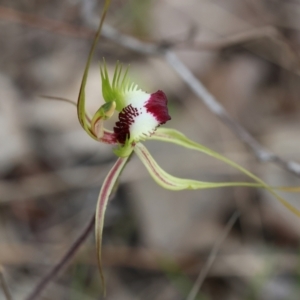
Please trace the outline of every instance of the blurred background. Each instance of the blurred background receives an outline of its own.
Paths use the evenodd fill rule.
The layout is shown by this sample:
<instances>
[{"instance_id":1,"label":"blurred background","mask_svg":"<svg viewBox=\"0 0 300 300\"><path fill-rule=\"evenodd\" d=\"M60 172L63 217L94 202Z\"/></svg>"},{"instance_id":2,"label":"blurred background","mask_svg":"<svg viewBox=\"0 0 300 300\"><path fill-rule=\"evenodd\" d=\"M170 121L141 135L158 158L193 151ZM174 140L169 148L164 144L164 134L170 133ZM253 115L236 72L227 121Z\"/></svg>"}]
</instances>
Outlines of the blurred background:
<instances>
[{"instance_id":1,"label":"blurred background","mask_svg":"<svg viewBox=\"0 0 300 300\"><path fill-rule=\"evenodd\" d=\"M0 0L0 260L7 283L14 299L23 299L63 255L89 222L95 210L97 197L104 178L116 159L110 146L95 142L83 131L78 122L75 107L67 103L42 99L40 95L63 97L76 101L86 60L103 2L94 0L47 1ZM300 221L263 190L240 188L176 192L166 191L154 183L139 160L133 157L122 175L118 191L108 207L105 222L103 249L103 261L107 284L107 300L123 299L187 299L216 244L221 241L230 218L238 211L240 215L223 242L197 296L188 299L261 300L300 299L300 258L299 253ZM170 47L235 119L264 146L287 160L300 161L299 119L300 65L300 2L295 0L278 1L274 0L115 0L111 4L106 23L126 35L163 47ZM161 56L144 55L121 46L102 37L90 70L86 97L90 111L94 112L102 103L99 62L104 56L111 72L117 60L131 65L130 76L145 90L152 93L161 88L167 95L172 119L167 125L183 132L190 138L215 150L245 167L272 185L299 185L299 178L275 165L258 163L252 152L215 116L211 113ZM92 232L72 261L46 289L40 299L102 299L100 279L96 260L94 236ZM211 158L176 146L155 142L147 142L147 148L164 169L177 176L207 181L241 181L247 179L236 171ZM299 207L299 194L285 195L285 199ZM3 294L0 290L0 299L6 299Z\"/></svg>"}]
</instances>

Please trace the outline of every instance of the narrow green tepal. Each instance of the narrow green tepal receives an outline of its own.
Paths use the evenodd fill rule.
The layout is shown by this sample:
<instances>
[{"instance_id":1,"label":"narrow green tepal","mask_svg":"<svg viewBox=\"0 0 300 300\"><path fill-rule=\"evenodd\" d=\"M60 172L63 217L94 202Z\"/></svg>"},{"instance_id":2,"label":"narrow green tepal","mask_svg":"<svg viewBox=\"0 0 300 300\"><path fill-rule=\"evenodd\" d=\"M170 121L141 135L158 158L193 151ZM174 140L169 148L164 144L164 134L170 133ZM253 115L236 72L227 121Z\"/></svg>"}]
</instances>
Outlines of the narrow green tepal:
<instances>
[{"instance_id":1,"label":"narrow green tepal","mask_svg":"<svg viewBox=\"0 0 300 300\"><path fill-rule=\"evenodd\" d=\"M105 279L102 266L102 256L101 258L102 250L102 241L104 222L105 213L108 201L110 197L115 185L125 166L129 158L130 157L124 158L119 158L114 165L107 175L104 181L98 198L95 217L95 235L97 254L98 265L100 273L101 280L103 288L104 294L105 296L106 292Z\"/></svg>"},{"instance_id":2,"label":"narrow green tepal","mask_svg":"<svg viewBox=\"0 0 300 300\"><path fill-rule=\"evenodd\" d=\"M91 130L92 134L96 136L99 140L100 139L104 136L104 121L110 118L113 114L115 110L116 106L115 100L111 102L106 103L100 107L94 115L91 122Z\"/></svg>"},{"instance_id":3,"label":"narrow green tepal","mask_svg":"<svg viewBox=\"0 0 300 300\"><path fill-rule=\"evenodd\" d=\"M99 108L94 115L92 119L91 124L93 126L97 120L101 119L106 120L110 118L113 114L115 110L116 105L115 101L111 101L111 102L106 103Z\"/></svg>"},{"instance_id":4,"label":"narrow green tepal","mask_svg":"<svg viewBox=\"0 0 300 300\"><path fill-rule=\"evenodd\" d=\"M77 106L77 111L78 119L81 125L86 132L94 139L98 140L97 134L94 133L92 127L96 123L96 119L101 116L108 117L116 104L112 103L107 106L102 107L96 114L91 122L87 119L86 115L85 104L85 90L88 77L88 74L92 58L95 51L96 46L100 37L104 21L111 1L110 0L106 0L104 4L103 12L102 13L100 22L88 56L83 75L79 92ZM105 283L103 274L101 266L101 260L99 260L99 266L103 289L105 295ZM99 246L99 232L96 225L96 233L97 247L101 252L101 233L100 236L100 249ZM105 207L100 207L99 210L101 211L105 211ZM96 215L96 224L98 224L99 229L99 223ZM110 192L105 195L109 196ZM98 258L99 258L101 254L98 254Z\"/></svg>"},{"instance_id":5,"label":"narrow green tepal","mask_svg":"<svg viewBox=\"0 0 300 300\"><path fill-rule=\"evenodd\" d=\"M250 187L262 188L264 186L260 183L238 182L208 182L189 179L180 178L170 175L159 166L144 145L139 143L135 146L134 150L137 155L143 163L151 176L155 181L159 185L166 189L175 191L186 190L196 190L217 188L228 187L233 187L237 186Z\"/></svg>"},{"instance_id":6,"label":"narrow green tepal","mask_svg":"<svg viewBox=\"0 0 300 300\"><path fill-rule=\"evenodd\" d=\"M177 130L166 128L158 128L157 130L149 139L162 141L176 144L184 147L189 149L198 151L215 158L238 170L259 184L261 188L266 189L270 193L280 202L288 209L293 213L299 217L300 217L300 211L280 196L274 191L277 188L273 188L258 177L249 171L238 164L210 149L189 139L183 134ZM284 189L284 187L278 189ZM287 187L285 189L289 190Z\"/></svg>"},{"instance_id":7,"label":"narrow green tepal","mask_svg":"<svg viewBox=\"0 0 300 300\"><path fill-rule=\"evenodd\" d=\"M93 43L88 56L83 75L79 92L77 106L77 111L78 119L80 123L83 128L91 137L95 139L95 137L92 132L88 121L85 116L86 115L85 108L85 91L88 75L88 73L93 55L100 36L101 34L103 24L111 1L110 0L106 0L104 6L99 26L96 33Z\"/></svg>"}]
</instances>

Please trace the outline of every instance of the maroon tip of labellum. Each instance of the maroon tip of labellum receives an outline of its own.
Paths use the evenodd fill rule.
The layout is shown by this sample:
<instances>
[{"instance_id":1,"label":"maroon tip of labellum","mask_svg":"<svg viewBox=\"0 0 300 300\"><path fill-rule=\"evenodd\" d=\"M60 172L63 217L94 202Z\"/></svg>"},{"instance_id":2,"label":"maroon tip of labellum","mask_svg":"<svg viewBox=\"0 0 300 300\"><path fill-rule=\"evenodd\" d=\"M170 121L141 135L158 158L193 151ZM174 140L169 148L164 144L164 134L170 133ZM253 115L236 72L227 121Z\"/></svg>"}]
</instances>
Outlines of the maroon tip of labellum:
<instances>
[{"instance_id":1,"label":"maroon tip of labellum","mask_svg":"<svg viewBox=\"0 0 300 300\"><path fill-rule=\"evenodd\" d=\"M163 124L170 120L171 118L168 112L167 102L168 102L167 98L164 92L160 90L156 92L151 94L150 98L147 102L144 107L147 109L147 112L151 113L156 119L160 124Z\"/></svg>"}]
</instances>

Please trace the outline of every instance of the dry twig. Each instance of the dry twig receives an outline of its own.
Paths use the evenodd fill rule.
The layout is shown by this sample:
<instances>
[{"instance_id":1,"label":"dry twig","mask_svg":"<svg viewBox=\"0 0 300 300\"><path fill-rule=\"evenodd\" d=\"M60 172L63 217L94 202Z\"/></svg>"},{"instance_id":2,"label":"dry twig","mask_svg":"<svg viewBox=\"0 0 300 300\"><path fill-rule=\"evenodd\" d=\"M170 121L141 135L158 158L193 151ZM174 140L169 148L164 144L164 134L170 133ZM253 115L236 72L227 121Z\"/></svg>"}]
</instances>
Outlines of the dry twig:
<instances>
[{"instance_id":1,"label":"dry twig","mask_svg":"<svg viewBox=\"0 0 300 300\"><path fill-rule=\"evenodd\" d=\"M86 227L81 234L75 241L71 246L67 252L63 257L50 271L34 288L32 292L24 299L26 300L32 300L37 299L47 286L58 274L70 261L72 259L88 236L94 227L95 219L94 214Z\"/></svg>"},{"instance_id":2,"label":"dry twig","mask_svg":"<svg viewBox=\"0 0 300 300\"><path fill-rule=\"evenodd\" d=\"M188 296L186 300L194 300L196 297L199 291L213 264L222 245L232 228L235 222L236 222L240 215L238 211L236 211L231 217L228 222L220 238L216 243L212 249L206 262L198 276L195 283Z\"/></svg>"},{"instance_id":3,"label":"dry twig","mask_svg":"<svg viewBox=\"0 0 300 300\"><path fill-rule=\"evenodd\" d=\"M6 281L4 274L4 270L2 266L0 266L0 284L6 299L7 300L11 300L13 299L10 292L7 284Z\"/></svg>"},{"instance_id":4,"label":"dry twig","mask_svg":"<svg viewBox=\"0 0 300 300\"><path fill-rule=\"evenodd\" d=\"M223 48L232 46L267 37L272 38L279 38L280 34L276 28L272 26L266 26L262 27L254 28L253 29L231 35L227 37L223 37L215 40L207 41L201 41L197 42L190 39L186 40L179 41L168 41L166 44L172 46L172 48L181 49L200 51L214 51L219 50Z\"/></svg>"}]
</instances>

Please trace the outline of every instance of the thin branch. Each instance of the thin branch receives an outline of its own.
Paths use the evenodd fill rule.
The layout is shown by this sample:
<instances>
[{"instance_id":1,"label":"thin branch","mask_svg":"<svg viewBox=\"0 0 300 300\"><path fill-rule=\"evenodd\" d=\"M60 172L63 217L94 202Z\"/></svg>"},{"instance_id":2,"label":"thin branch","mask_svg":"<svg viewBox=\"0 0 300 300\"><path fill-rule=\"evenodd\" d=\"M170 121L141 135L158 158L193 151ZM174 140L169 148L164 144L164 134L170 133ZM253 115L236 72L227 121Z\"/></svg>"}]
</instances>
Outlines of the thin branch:
<instances>
[{"instance_id":1,"label":"thin branch","mask_svg":"<svg viewBox=\"0 0 300 300\"><path fill-rule=\"evenodd\" d=\"M35 287L31 293L24 299L27 300L33 300L37 299L47 286L58 274L70 261L72 259L79 249L79 248L86 239L92 230L94 226L95 222L95 217L94 214L86 227L81 234L75 241L64 256L63 257L50 271Z\"/></svg>"},{"instance_id":2,"label":"thin branch","mask_svg":"<svg viewBox=\"0 0 300 300\"><path fill-rule=\"evenodd\" d=\"M23 12L8 8L4 6L0 6L0 19L7 20L16 23L20 23L32 27L39 29L55 32L62 35L65 35L77 38L84 38L91 39L94 37L95 31L81 26L77 26L56 20L44 17L39 16L35 14L32 14Z\"/></svg>"},{"instance_id":3,"label":"thin branch","mask_svg":"<svg viewBox=\"0 0 300 300\"><path fill-rule=\"evenodd\" d=\"M191 39L187 39L167 42L172 48L181 49L203 51L214 51L219 50L223 48L233 46L237 44L240 44L266 37L273 38L279 38L280 34L276 28L272 26L266 26L260 27L255 28L245 31L234 34L227 37L224 37L209 41L200 41L196 42Z\"/></svg>"},{"instance_id":4,"label":"thin branch","mask_svg":"<svg viewBox=\"0 0 300 300\"><path fill-rule=\"evenodd\" d=\"M0 266L0 284L4 294L5 295L5 299L7 300L11 300L13 299L12 297L6 281L4 274L4 270L2 266Z\"/></svg>"},{"instance_id":5,"label":"thin branch","mask_svg":"<svg viewBox=\"0 0 300 300\"><path fill-rule=\"evenodd\" d=\"M203 267L197 278L197 279L186 300L194 300L196 297L199 291L213 264L222 245L225 240L230 232L234 224L237 220L239 218L240 214L237 210L231 217L228 222L220 238L213 247L211 252L206 263Z\"/></svg>"}]
</instances>

